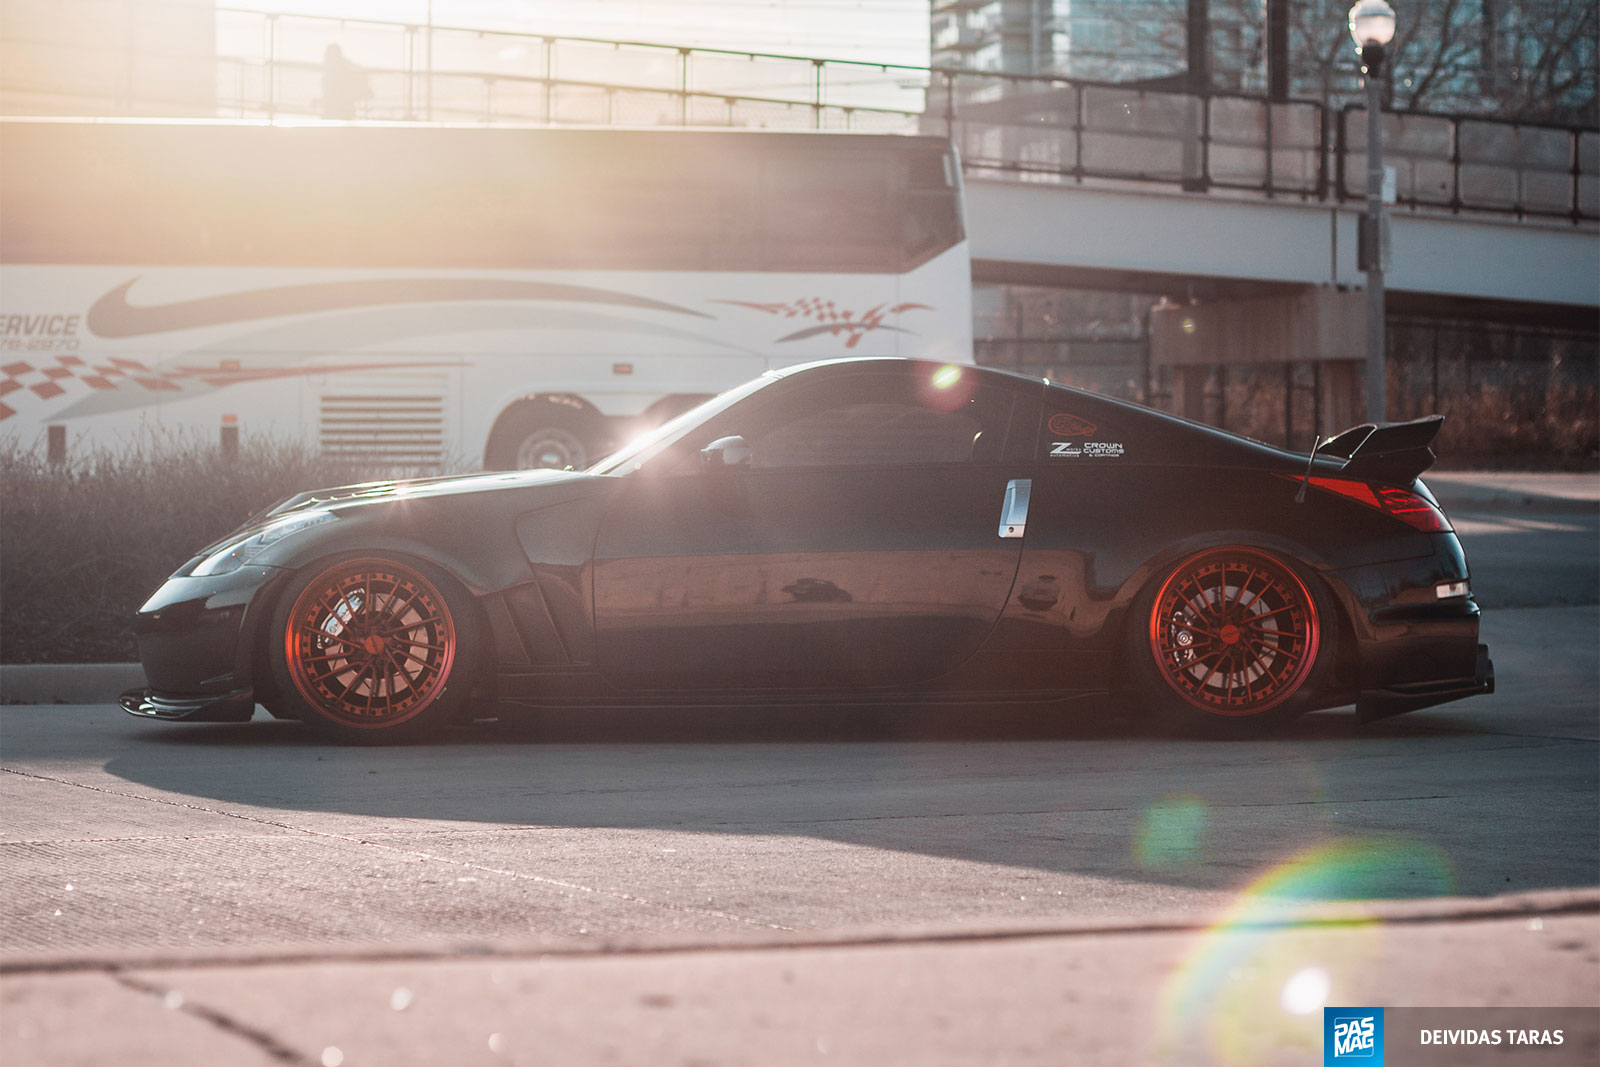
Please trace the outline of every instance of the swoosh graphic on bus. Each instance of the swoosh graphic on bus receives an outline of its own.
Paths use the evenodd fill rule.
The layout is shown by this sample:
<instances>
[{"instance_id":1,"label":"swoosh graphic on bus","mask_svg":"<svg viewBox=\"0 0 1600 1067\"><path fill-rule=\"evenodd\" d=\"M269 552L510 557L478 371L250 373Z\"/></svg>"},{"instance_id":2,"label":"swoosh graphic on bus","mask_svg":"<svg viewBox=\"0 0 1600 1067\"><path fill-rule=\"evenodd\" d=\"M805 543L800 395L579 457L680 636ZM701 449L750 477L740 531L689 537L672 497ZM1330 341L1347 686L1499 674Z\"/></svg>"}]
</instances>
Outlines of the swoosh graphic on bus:
<instances>
[{"instance_id":1,"label":"swoosh graphic on bus","mask_svg":"<svg viewBox=\"0 0 1600 1067\"><path fill-rule=\"evenodd\" d=\"M386 305L462 301L540 300L604 304L669 312L703 318L713 318L703 312L623 292L560 284L493 279L410 278L326 282L244 291L158 305L130 305L126 293L139 281L137 277L103 295L89 308L85 320L88 330L103 338L120 338L290 315Z\"/></svg>"},{"instance_id":2,"label":"swoosh graphic on bus","mask_svg":"<svg viewBox=\"0 0 1600 1067\"><path fill-rule=\"evenodd\" d=\"M246 382L252 374L259 380L388 369L394 356L373 351L373 346L469 331L612 331L653 339L662 345L691 346L698 358L754 356L754 350L700 332L699 324L686 328L614 314L604 310L501 304L484 308L409 306L357 309L317 318L264 325L175 354L160 364L147 366L128 360L111 360L107 365L121 363L115 389L85 386L88 395L62 396L69 381L49 382L47 403L65 405L50 416L62 420L136 409L152 403L151 389L169 394L171 399L194 396ZM561 348L542 345L518 353L498 352L475 357L481 362L512 358L526 370L539 359L563 359ZM205 367L205 363L234 359L245 362L237 372ZM352 354L367 350L384 362L353 363ZM460 358L447 362L407 363L407 367L466 364ZM459 342L451 342L443 350L459 352ZM318 364L317 359L332 359L334 363Z\"/></svg>"}]
</instances>

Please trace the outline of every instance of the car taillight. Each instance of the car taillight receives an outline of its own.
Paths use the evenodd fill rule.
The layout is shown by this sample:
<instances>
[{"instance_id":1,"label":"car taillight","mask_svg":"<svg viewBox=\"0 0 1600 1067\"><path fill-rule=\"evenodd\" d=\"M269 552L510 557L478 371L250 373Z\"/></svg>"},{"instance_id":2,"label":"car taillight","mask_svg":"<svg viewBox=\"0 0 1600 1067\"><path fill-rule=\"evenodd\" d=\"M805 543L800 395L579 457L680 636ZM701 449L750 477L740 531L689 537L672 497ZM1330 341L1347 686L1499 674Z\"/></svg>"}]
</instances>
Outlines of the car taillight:
<instances>
[{"instance_id":1,"label":"car taillight","mask_svg":"<svg viewBox=\"0 0 1600 1067\"><path fill-rule=\"evenodd\" d=\"M1423 532L1450 532L1452 528L1446 516L1434 505L1417 493L1397 488L1358 481L1324 476L1314 476L1308 479L1312 487L1341 495L1364 505L1392 516ZM1296 482L1303 480L1302 476L1290 476Z\"/></svg>"}]
</instances>

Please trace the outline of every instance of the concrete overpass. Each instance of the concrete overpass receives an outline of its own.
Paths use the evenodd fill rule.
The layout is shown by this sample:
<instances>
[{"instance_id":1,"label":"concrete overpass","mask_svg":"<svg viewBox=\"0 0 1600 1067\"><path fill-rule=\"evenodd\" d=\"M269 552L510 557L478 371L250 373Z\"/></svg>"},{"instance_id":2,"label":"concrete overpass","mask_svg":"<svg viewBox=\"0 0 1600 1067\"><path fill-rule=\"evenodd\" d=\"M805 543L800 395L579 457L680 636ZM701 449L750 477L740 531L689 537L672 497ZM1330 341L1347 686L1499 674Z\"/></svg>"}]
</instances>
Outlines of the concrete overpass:
<instances>
[{"instance_id":1,"label":"concrete overpass","mask_svg":"<svg viewBox=\"0 0 1600 1067\"><path fill-rule=\"evenodd\" d=\"M1318 425L1344 425L1360 421L1366 322L1365 275L1357 266L1357 234L1363 203L1216 190L1188 192L1175 183L1030 181L978 173L965 182L975 283L1158 293L1170 299L1150 311L1146 329L1146 384L1153 368L1162 368L1171 409L1206 421L1210 369L1243 364L1313 364ZM1592 333L1600 323L1600 230L1593 222L1399 207L1390 209L1390 260L1385 273L1387 313L1424 320L1470 320Z\"/></svg>"},{"instance_id":2,"label":"concrete overpass","mask_svg":"<svg viewBox=\"0 0 1600 1067\"><path fill-rule=\"evenodd\" d=\"M1068 287L1131 289L1210 298L1260 296L1305 286L1360 289L1366 280L1356 260L1357 230L1362 204L1181 191L1175 187L1026 182L1002 178L968 177L967 190L969 230L977 280ZM1385 276L1392 306L1432 306L1444 312L1489 308L1509 317L1588 317L1591 326L1600 300L1600 229L1559 220L1412 211L1391 209L1391 264Z\"/></svg>"}]
</instances>

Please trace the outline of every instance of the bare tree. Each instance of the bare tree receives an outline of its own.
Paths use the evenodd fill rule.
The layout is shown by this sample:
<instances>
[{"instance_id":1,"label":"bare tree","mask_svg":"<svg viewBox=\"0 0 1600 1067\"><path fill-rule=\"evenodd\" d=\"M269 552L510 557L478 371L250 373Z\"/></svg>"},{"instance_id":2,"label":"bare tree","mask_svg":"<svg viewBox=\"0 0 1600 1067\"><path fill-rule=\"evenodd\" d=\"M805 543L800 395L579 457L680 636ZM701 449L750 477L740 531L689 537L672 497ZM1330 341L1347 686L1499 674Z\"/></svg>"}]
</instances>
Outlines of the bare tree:
<instances>
[{"instance_id":1,"label":"bare tree","mask_svg":"<svg viewBox=\"0 0 1600 1067\"><path fill-rule=\"evenodd\" d=\"M1597 0L1395 0L1399 20L1384 74L1386 95L1391 107L1576 124L1597 124ZM1130 81L1184 69L1186 0L1124 0L1094 5L1101 25L1091 44L1068 43L1071 71L1081 77ZM1296 0L1288 4L1292 93L1336 106L1360 101L1359 63L1346 26L1349 0ZM1264 92L1265 0L1209 0L1212 86Z\"/></svg>"},{"instance_id":2,"label":"bare tree","mask_svg":"<svg viewBox=\"0 0 1600 1067\"><path fill-rule=\"evenodd\" d=\"M1390 46L1385 76L1386 98L1397 109L1465 113L1535 121L1592 124L1596 121L1596 0L1426 0L1411 4L1396 3L1399 16L1395 41ZM1358 63L1345 24L1345 4L1325 0L1292 5L1296 87L1332 104L1358 99ZM1257 6L1248 0L1228 0L1248 9Z\"/></svg>"},{"instance_id":3,"label":"bare tree","mask_svg":"<svg viewBox=\"0 0 1600 1067\"><path fill-rule=\"evenodd\" d=\"M1600 124L1596 101L1597 38L1600 34L1600 5L1590 0L1484 0L1484 44L1481 64L1483 93L1499 113L1532 121L1549 121L1594 126Z\"/></svg>"}]
</instances>

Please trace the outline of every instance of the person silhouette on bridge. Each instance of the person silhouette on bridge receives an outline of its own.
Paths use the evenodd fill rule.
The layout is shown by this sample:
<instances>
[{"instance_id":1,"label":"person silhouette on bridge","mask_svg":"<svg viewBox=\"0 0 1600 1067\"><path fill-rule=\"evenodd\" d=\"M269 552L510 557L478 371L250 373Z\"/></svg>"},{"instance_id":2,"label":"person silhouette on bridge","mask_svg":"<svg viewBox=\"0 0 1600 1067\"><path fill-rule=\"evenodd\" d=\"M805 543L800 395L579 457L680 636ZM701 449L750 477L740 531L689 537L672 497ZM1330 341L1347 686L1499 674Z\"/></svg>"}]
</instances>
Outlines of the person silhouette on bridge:
<instances>
[{"instance_id":1,"label":"person silhouette on bridge","mask_svg":"<svg viewBox=\"0 0 1600 1067\"><path fill-rule=\"evenodd\" d=\"M322 118L353 120L359 104L369 99L372 94L365 70L345 57L339 44L331 43L325 50L323 64Z\"/></svg>"}]
</instances>

